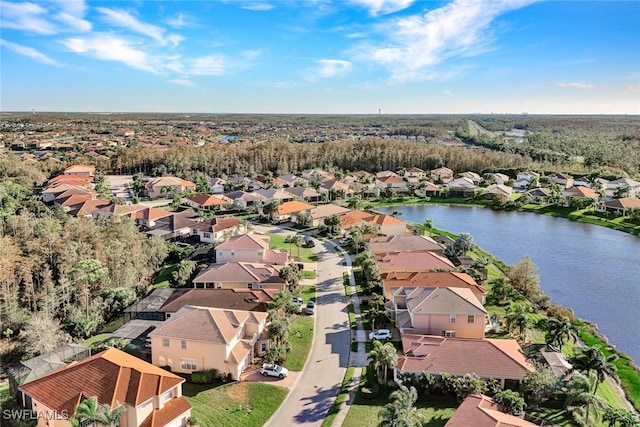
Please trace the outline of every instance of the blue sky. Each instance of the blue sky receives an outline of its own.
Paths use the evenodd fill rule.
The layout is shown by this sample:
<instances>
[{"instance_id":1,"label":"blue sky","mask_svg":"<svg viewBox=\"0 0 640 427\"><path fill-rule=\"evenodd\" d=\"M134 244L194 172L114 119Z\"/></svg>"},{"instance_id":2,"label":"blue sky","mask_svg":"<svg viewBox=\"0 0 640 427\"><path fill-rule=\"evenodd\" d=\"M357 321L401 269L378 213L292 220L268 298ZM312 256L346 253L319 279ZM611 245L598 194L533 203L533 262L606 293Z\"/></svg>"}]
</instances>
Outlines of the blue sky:
<instances>
[{"instance_id":1,"label":"blue sky","mask_svg":"<svg viewBox=\"0 0 640 427\"><path fill-rule=\"evenodd\" d=\"M445 113L640 114L640 1L455 0L451 1L371 0L84 1L80 0L0 1L0 110L5 111L153 112L250 113L323 113L362 114Z\"/></svg>"}]
</instances>

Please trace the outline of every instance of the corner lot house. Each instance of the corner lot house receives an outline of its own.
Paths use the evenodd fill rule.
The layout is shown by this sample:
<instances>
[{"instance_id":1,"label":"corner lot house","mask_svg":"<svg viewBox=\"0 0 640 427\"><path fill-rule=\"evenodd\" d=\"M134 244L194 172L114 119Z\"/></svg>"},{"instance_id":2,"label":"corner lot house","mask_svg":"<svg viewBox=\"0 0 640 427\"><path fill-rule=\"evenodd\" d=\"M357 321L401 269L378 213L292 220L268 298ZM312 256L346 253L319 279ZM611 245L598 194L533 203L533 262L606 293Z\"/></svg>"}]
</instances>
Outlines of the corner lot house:
<instances>
[{"instance_id":1,"label":"corner lot house","mask_svg":"<svg viewBox=\"0 0 640 427\"><path fill-rule=\"evenodd\" d=\"M253 234L249 234L231 237L227 241L216 246L215 250L216 254L216 263L221 264L228 262L272 263L275 264L285 264L288 260L288 252L281 250L275 250L269 249L269 236L265 236L251 233Z\"/></svg>"},{"instance_id":2,"label":"corner lot house","mask_svg":"<svg viewBox=\"0 0 640 427\"><path fill-rule=\"evenodd\" d=\"M187 420L191 414L191 406L182 395L182 385L185 379L115 348L111 348L79 362L69 364L20 387L25 397L25 404L38 414L43 414L38 421L38 427L66 427L72 425L67 419L45 419L46 417L63 418L63 414L73 415L76 406L88 397L96 396L99 403L108 405L113 408L124 404L125 410L118 422L120 427L155 426L178 427L187 425Z\"/></svg>"},{"instance_id":3,"label":"corner lot house","mask_svg":"<svg viewBox=\"0 0 640 427\"><path fill-rule=\"evenodd\" d=\"M220 374L230 374L232 379L238 380L244 368L251 363L255 354L260 354L266 349L267 337L262 335L266 324L267 313L189 306L184 306L159 327L149 334L151 340L152 362L158 366L170 366L173 372L188 373L198 370L216 369Z\"/></svg>"}]
</instances>

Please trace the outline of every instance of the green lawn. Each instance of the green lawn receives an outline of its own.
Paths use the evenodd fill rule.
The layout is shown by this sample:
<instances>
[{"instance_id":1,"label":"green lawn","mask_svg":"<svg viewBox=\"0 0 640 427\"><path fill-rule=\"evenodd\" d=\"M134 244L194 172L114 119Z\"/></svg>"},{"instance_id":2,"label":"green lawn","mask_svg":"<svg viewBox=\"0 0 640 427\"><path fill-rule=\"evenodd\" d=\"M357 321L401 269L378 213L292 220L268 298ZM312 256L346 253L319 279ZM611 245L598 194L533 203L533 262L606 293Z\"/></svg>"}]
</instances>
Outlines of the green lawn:
<instances>
[{"instance_id":1,"label":"green lawn","mask_svg":"<svg viewBox=\"0 0 640 427\"><path fill-rule=\"evenodd\" d=\"M91 337L84 341L83 345L90 347L94 344L100 343L101 342L107 339L111 334L112 333L102 333Z\"/></svg>"},{"instance_id":2,"label":"green lawn","mask_svg":"<svg viewBox=\"0 0 640 427\"><path fill-rule=\"evenodd\" d=\"M314 252L309 248L300 248L298 253L298 247L285 242L286 236L276 235L271 235L269 245L270 249L276 249L285 250L290 253L291 257L298 257L299 252L300 262L314 262L318 260Z\"/></svg>"},{"instance_id":3,"label":"green lawn","mask_svg":"<svg viewBox=\"0 0 640 427\"><path fill-rule=\"evenodd\" d=\"M162 272L158 276L154 281L152 288L165 288L170 286L169 281L173 272L177 267L179 263L171 264L166 265Z\"/></svg>"},{"instance_id":4,"label":"green lawn","mask_svg":"<svg viewBox=\"0 0 640 427\"><path fill-rule=\"evenodd\" d=\"M379 424L378 414L380 410L385 404L389 403L389 395L392 390L384 388L381 392L380 398L368 400L362 398L359 392L358 392L342 427L349 427L372 426ZM458 407L458 403L453 397L438 395L432 395L430 396L420 396L416 404L420 414L424 415L424 427L443 427Z\"/></svg>"},{"instance_id":5,"label":"green lawn","mask_svg":"<svg viewBox=\"0 0 640 427\"><path fill-rule=\"evenodd\" d=\"M290 352L284 365L289 370L298 372L301 371L307 359L312 343L314 331L314 317L303 314L299 314L291 325L290 335L289 336L292 347ZM305 301L315 300L315 286L303 286L299 296Z\"/></svg>"},{"instance_id":6,"label":"green lawn","mask_svg":"<svg viewBox=\"0 0 640 427\"><path fill-rule=\"evenodd\" d=\"M281 404L288 393L287 388L262 383L240 382L217 386L183 383L183 394L193 407L192 415L200 426L233 426L254 427L263 426Z\"/></svg>"},{"instance_id":7,"label":"green lawn","mask_svg":"<svg viewBox=\"0 0 640 427\"><path fill-rule=\"evenodd\" d=\"M335 401L323 423L321 427L331 427L343 403L347 402L349 395L349 389L354 372L355 367L351 366L347 368L338 396Z\"/></svg>"},{"instance_id":8,"label":"green lawn","mask_svg":"<svg viewBox=\"0 0 640 427\"><path fill-rule=\"evenodd\" d=\"M315 271L306 270L302 270L300 273L300 278L303 279L316 279L317 275Z\"/></svg>"}]
</instances>

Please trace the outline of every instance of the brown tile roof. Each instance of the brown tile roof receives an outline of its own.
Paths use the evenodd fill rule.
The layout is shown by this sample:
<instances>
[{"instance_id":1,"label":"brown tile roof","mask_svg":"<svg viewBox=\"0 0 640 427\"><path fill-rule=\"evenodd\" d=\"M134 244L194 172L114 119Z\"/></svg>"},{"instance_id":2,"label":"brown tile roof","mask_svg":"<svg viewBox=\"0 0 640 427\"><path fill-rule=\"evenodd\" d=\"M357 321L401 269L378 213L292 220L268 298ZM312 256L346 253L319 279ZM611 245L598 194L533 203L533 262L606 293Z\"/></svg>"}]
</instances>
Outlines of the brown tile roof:
<instances>
[{"instance_id":1,"label":"brown tile roof","mask_svg":"<svg viewBox=\"0 0 640 427\"><path fill-rule=\"evenodd\" d=\"M500 378L522 380L527 372L535 370L528 362L518 343L514 340L445 338L434 336L422 335L402 334L402 342L404 355L398 358L398 370L405 372L415 372L448 373L459 376L467 374L475 374L482 378Z\"/></svg>"},{"instance_id":2,"label":"brown tile roof","mask_svg":"<svg viewBox=\"0 0 640 427\"><path fill-rule=\"evenodd\" d=\"M140 427L164 427L177 418L192 408L191 404L183 397L182 397L172 399L166 403L161 409L154 409L150 415L140 424Z\"/></svg>"},{"instance_id":3,"label":"brown tile roof","mask_svg":"<svg viewBox=\"0 0 640 427\"><path fill-rule=\"evenodd\" d=\"M471 315L486 315L487 313L481 302L473 293L470 289L441 287L442 288L415 288L411 291L407 292L406 301L408 310L413 313L448 314L453 313Z\"/></svg>"},{"instance_id":4,"label":"brown tile roof","mask_svg":"<svg viewBox=\"0 0 640 427\"><path fill-rule=\"evenodd\" d=\"M564 196L567 197L583 198L586 197L595 199L599 199L599 194L595 190L585 187L580 186L576 187L573 187L564 191Z\"/></svg>"},{"instance_id":5,"label":"brown tile roof","mask_svg":"<svg viewBox=\"0 0 640 427\"><path fill-rule=\"evenodd\" d=\"M467 427L471 426L476 427L537 427L537 425L515 416L500 411L500 407L489 397L482 395L471 395L466 398L446 424L445 427Z\"/></svg>"},{"instance_id":6,"label":"brown tile roof","mask_svg":"<svg viewBox=\"0 0 640 427\"><path fill-rule=\"evenodd\" d=\"M241 225L241 221L234 217L219 217L200 222L196 222L192 227L204 231L209 231L216 232L233 228L237 227Z\"/></svg>"},{"instance_id":7,"label":"brown tile roof","mask_svg":"<svg viewBox=\"0 0 640 427\"><path fill-rule=\"evenodd\" d=\"M219 205L225 205L230 203L229 201L212 195L204 194L199 194L186 198L189 200L203 207Z\"/></svg>"},{"instance_id":8,"label":"brown tile roof","mask_svg":"<svg viewBox=\"0 0 640 427\"><path fill-rule=\"evenodd\" d=\"M343 215L342 214L340 226L343 228L348 228L352 226L356 226L363 223L365 218L369 218L373 215L367 212L358 210L354 210Z\"/></svg>"},{"instance_id":9,"label":"brown tile roof","mask_svg":"<svg viewBox=\"0 0 640 427\"><path fill-rule=\"evenodd\" d=\"M196 305L205 307L251 311L267 312L268 308L268 303L273 300L276 291L240 289L176 289L158 311L174 313L186 305Z\"/></svg>"},{"instance_id":10,"label":"brown tile roof","mask_svg":"<svg viewBox=\"0 0 640 427\"><path fill-rule=\"evenodd\" d=\"M149 208L134 212L131 215L132 218L136 219L153 220L170 216L173 213L168 211L167 210L149 207Z\"/></svg>"},{"instance_id":11,"label":"brown tile roof","mask_svg":"<svg viewBox=\"0 0 640 427\"><path fill-rule=\"evenodd\" d=\"M172 186L179 185L183 187L194 188L196 187L196 184L192 182L175 177L168 176L166 177L161 177L155 178L150 181L146 184L147 188L154 188L160 186Z\"/></svg>"},{"instance_id":12,"label":"brown tile roof","mask_svg":"<svg viewBox=\"0 0 640 427\"><path fill-rule=\"evenodd\" d=\"M94 200L87 200L72 206L68 214L75 216L79 216L90 215L95 211L111 204L111 201L107 199L96 199Z\"/></svg>"},{"instance_id":13,"label":"brown tile roof","mask_svg":"<svg viewBox=\"0 0 640 427\"><path fill-rule=\"evenodd\" d=\"M265 249L269 249L269 236L260 235L258 234L251 233L242 235L230 237L228 240L216 246L216 250L228 250Z\"/></svg>"},{"instance_id":14,"label":"brown tile roof","mask_svg":"<svg viewBox=\"0 0 640 427\"><path fill-rule=\"evenodd\" d=\"M640 207L640 199L636 198L631 198L627 197L629 198L612 199L605 202L605 206L610 207L621 209L626 209L634 207Z\"/></svg>"},{"instance_id":15,"label":"brown tile roof","mask_svg":"<svg viewBox=\"0 0 640 427\"><path fill-rule=\"evenodd\" d=\"M393 253L383 253L376 256L380 272L410 272L427 271L435 269L444 269L455 270L455 266L445 257L433 252L397 252Z\"/></svg>"},{"instance_id":16,"label":"brown tile roof","mask_svg":"<svg viewBox=\"0 0 640 427\"><path fill-rule=\"evenodd\" d=\"M184 306L161 325L149 334L149 337L160 337L223 344L228 345L243 328L245 323L265 323L268 313L203 307L199 306Z\"/></svg>"},{"instance_id":17,"label":"brown tile roof","mask_svg":"<svg viewBox=\"0 0 640 427\"><path fill-rule=\"evenodd\" d=\"M59 411L67 411L72 414L77 404L84 398L92 396L97 396L99 402L113 407L118 403L126 403L134 407L156 395L162 394L185 380L178 376L117 349L111 348L79 362L75 362L54 371L29 383L23 384L20 388L24 393L41 402L51 409Z\"/></svg>"},{"instance_id":18,"label":"brown tile roof","mask_svg":"<svg viewBox=\"0 0 640 427\"><path fill-rule=\"evenodd\" d=\"M224 264L213 265L201 272L193 281L195 283L237 282L252 283L284 283L284 280L280 279L279 274L280 269L276 266L262 263L232 262L228 262Z\"/></svg>"},{"instance_id":19,"label":"brown tile roof","mask_svg":"<svg viewBox=\"0 0 640 427\"><path fill-rule=\"evenodd\" d=\"M129 215L135 212L142 210L148 209L148 207L140 204L124 205L120 205L112 204L102 208L97 209L95 212L99 214L111 216L122 216Z\"/></svg>"},{"instance_id":20,"label":"brown tile roof","mask_svg":"<svg viewBox=\"0 0 640 427\"><path fill-rule=\"evenodd\" d=\"M312 219L321 219L333 215L339 215L344 214L350 211L350 209L346 208L333 204L322 204L324 205L319 205L313 208L310 213Z\"/></svg>"},{"instance_id":21,"label":"brown tile roof","mask_svg":"<svg viewBox=\"0 0 640 427\"><path fill-rule=\"evenodd\" d=\"M48 180L47 185L51 186L63 183L67 183L73 185L79 185L84 187L88 187L91 182L93 178L91 176L79 175L59 175Z\"/></svg>"},{"instance_id":22,"label":"brown tile roof","mask_svg":"<svg viewBox=\"0 0 640 427\"><path fill-rule=\"evenodd\" d=\"M89 200L93 197L92 194L72 194L63 197L62 195L56 198L55 202L62 206L66 206L69 207L83 202Z\"/></svg>"},{"instance_id":23,"label":"brown tile roof","mask_svg":"<svg viewBox=\"0 0 640 427\"><path fill-rule=\"evenodd\" d=\"M369 223L381 226L392 225L406 224L406 222L392 215L384 214L376 214L369 218L365 219Z\"/></svg>"},{"instance_id":24,"label":"brown tile roof","mask_svg":"<svg viewBox=\"0 0 640 427\"><path fill-rule=\"evenodd\" d=\"M401 178L400 177L391 175L392 176L381 177L377 178L377 180L383 183L388 184L396 184L405 183L405 181Z\"/></svg>"},{"instance_id":25,"label":"brown tile roof","mask_svg":"<svg viewBox=\"0 0 640 427\"><path fill-rule=\"evenodd\" d=\"M379 237L369 240L367 244L370 250L375 254L394 252L411 252L430 251L443 252L444 250L442 246L441 246L432 239L424 236L411 235L401 236L389 236Z\"/></svg>"},{"instance_id":26,"label":"brown tile roof","mask_svg":"<svg viewBox=\"0 0 640 427\"><path fill-rule=\"evenodd\" d=\"M95 167L90 165L86 165L78 164L76 165L72 165L65 169L63 173L66 174L89 173L94 173L95 171Z\"/></svg>"}]
</instances>

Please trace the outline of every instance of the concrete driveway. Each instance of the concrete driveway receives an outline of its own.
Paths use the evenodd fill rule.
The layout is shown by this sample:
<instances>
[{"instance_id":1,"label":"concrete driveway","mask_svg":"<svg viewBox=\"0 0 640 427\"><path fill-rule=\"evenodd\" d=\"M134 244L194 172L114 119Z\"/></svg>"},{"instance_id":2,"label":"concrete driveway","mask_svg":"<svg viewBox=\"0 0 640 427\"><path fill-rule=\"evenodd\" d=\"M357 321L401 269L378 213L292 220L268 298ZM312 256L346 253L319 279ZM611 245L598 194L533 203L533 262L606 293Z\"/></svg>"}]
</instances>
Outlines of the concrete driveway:
<instances>
[{"instance_id":1,"label":"concrete driveway","mask_svg":"<svg viewBox=\"0 0 640 427\"><path fill-rule=\"evenodd\" d=\"M315 334L310 354L305 367L296 380L292 390L278 410L266 424L268 426L289 426L293 425L320 426L334 402L345 374L350 352L350 331L348 321L346 298L344 294L342 257L335 252L330 244L316 240L315 252L318 257L318 281L316 292Z\"/></svg>"}]
</instances>

